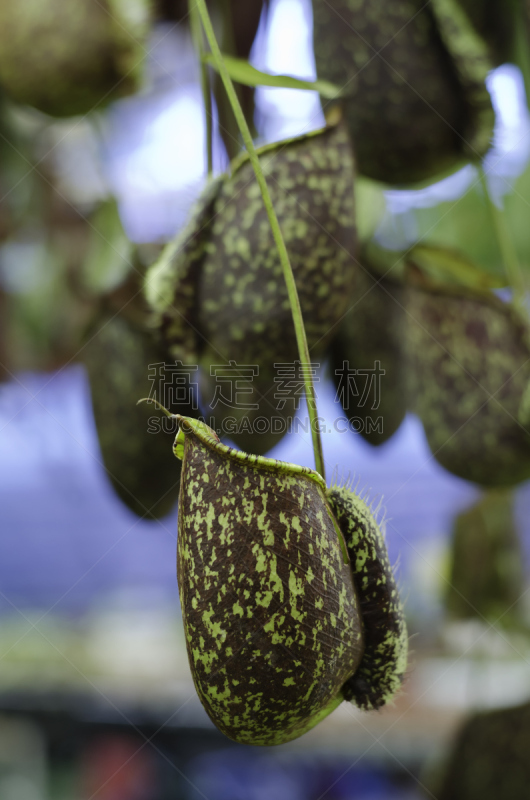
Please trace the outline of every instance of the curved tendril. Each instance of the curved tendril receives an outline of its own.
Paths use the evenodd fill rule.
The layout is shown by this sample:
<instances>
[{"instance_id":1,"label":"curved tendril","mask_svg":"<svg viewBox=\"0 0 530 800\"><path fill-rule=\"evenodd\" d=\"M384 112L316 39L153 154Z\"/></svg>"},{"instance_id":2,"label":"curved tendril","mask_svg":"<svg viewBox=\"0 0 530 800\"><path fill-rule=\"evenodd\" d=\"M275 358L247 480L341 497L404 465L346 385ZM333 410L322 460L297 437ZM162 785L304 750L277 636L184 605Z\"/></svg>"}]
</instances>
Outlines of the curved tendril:
<instances>
[{"instance_id":1,"label":"curved tendril","mask_svg":"<svg viewBox=\"0 0 530 800\"><path fill-rule=\"evenodd\" d=\"M158 409L164 412L168 418L178 418L181 416L173 414L166 409L160 402L153 398L147 398L143 398L137 401L136 405L146 402L147 403L154 403Z\"/></svg>"}]
</instances>

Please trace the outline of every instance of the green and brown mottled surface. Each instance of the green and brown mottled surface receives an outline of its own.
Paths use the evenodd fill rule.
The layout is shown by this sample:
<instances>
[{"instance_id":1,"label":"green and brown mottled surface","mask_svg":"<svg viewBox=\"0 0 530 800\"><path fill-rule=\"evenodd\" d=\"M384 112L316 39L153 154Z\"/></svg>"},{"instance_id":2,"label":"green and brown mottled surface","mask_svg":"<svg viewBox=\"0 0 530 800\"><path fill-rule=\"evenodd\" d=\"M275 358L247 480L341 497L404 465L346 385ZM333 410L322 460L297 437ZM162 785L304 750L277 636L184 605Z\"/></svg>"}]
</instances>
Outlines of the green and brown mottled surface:
<instances>
[{"instance_id":1,"label":"green and brown mottled surface","mask_svg":"<svg viewBox=\"0 0 530 800\"><path fill-rule=\"evenodd\" d=\"M210 366L233 362L260 368L256 387L259 416L279 416L274 398L274 363L292 363L299 358L292 318L283 275L261 194L248 157L243 157L232 164L232 174L209 184L186 229L166 250L147 275L145 289L156 323L173 357L189 363L201 363L208 380ZM354 282L356 241L354 218L354 164L347 130L341 125L261 149L260 158L287 246L299 294L312 359L322 359L337 322L347 308ZM273 436L249 449L263 451L280 437ZM219 406L214 410L220 422L233 411ZM247 437L233 437L239 446L249 446Z\"/></svg>"},{"instance_id":2,"label":"green and brown mottled surface","mask_svg":"<svg viewBox=\"0 0 530 800\"><path fill-rule=\"evenodd\" d=\"M332 335L332 327L343 313L353 284L356 246L353 186L354 168L350 142L345 127L340 125L262 151L261 161L288 250L299 295L311 356L323 353ZM199 295L202 329L216 350L244 363L258 363L266 372L275 361L291 361L298 357L291 312L283 275L260 191L249 160L245 157L221 189L215 207L216 214L202 267Z\"/></svg>"},{"instance_id":3,"label":"green and brown mottled surface","mask_svg":"<svg viewBox=\"0 0 530 800\"><path fill-rule=\"evenodd\" d=\"M407 408L406 385L406 359L404 349L406 318L404 307L403 289L394 281L379 277L363 263L357 271L356 282L349 309L346 313L330 350L330 371L339 399L348 418L371 445L379 445L391 438L403 421ZM385 373L380 379L380 396L368 376L350 374L352 370L373 370L377 361ZM382 432L371 423L382 416ZM363 392L369 390L363 403Z\"/></svg>"},{"instance_id":4,"label":"green and brown mottled surface","mask_svg":"<svg viewBox=\"0 0 530 800\"><path fill-rule=\"evenodd\" d=\"M490 490L477 504L456 517L453 527L451 550L451 564L449 584L446 596L446 606L449 616L456 619L477 618L505 627L517 621L520 610L518 602L523 593L524 581L523 556L514 518L512 490Z\"/></svg>"},{"instance_id":5,"label":"green and brown mottled surface","mask_svg":"<svg viewBox=\"0 0 530 800\"><path fill-rule=\"evenodd\" d=\"M143 41L147 35L150 5L148 0L135 0L134 4L112 0L76 0L70 3L59 0L10 0L0 3L0 84L15 101L32 106L55 117L88 113L95 107L135 90L139 84L139 72L144 55Z\"/></svg>"},{"instance_id":6,"label":"green and brown mottled surface","mask_svg":"<svg viewBox=\"0 0 530 800\"><path fill-rule=\"evenodd\" d=\"M492 66L486 47L455 0L399 0L389 3L384 0L313 0L315 58L319 78L330 80L349 93L344 100L345 115L354 144L360 174L389 183L407 183L426 180L457 166L462 160L480 158L488 149L493 132L494 114L484 81Z\"/></svg>"},{"instance_id":7,"label":"green and brown mottled surface","mask_svg":"<svg viewBox=\"0 0 530 800\"><path fill-rule=\"evenodd\" d=\"M327 497L346 541L363 621L364 653L358 669L342 688L345 700L353 700L358 707L367 710L379 708L391 700L402 684L407 666L408 638L404 614L382 532L367 504L352 491L344 487L334 487L328 490Z\"/></svg>"},{"instance_id":8,"label":"green and brown mottled surface","mask_svg":"<svg viewBox=\"0 0 530 800\"><path fill-rule=\"evenodd\" d=\"M190 664L197 692L209 715L222 732L241 743L260 745L280 744L302 735L342 702L341 687L355 671L363 650L357 599L346 553L327 504L322 478L308 469L240 453L191 431L184 420L185 442L179 511L178 580Z\"/></svg>"},{"instance_id":9,"label":"green and brown mottled surface","mask_svg":"<svg viewBox=\"0 0 530 800\"><path fill-rule=\"evenodd\" d=\"M445 777L439 790L434 790L437 800L526 800L529 794L530 778L530 703L515 707L475 714L467 721L457 737L445 770Z\"/></svg>"},{"instance_id":10,"label":"green and brown mottled surface","mask_svg":"<svg viewBox=\"0 0 530 800\"><path fill-rule=\"evenodd\" d=\"M150 332L140 329L124 318L115 317L111 320L103 319L94 327L82 352L82 357L89 375L93 409L104 466L118 496L132 511L142 517L157 518L168 514L174 507L178 498L181 464L172 456L170 435L162 430L155 433L148 433L149 418L154 417L159 423L160 413L150 404L136 405L137 401L148 396L152 387L149 377L149 365L165 362L165 352L156 345ZM191 413L188 407L177 409Z\"/></svg>"},{"instance_id":11,"label":"green and brown mottled surface","mask_svg":"<svg viewBox=\"0 0 530 800\"><path fill-rule=\"evenodd\" d=\"M179 357L190 328L195 328L195 344L198 354L212 347L216 356L270 369L273 361L293 361L297 356L293 323L282 271L260 191L248 158L244 157L232 164L232 175L208 188L185 232L173 243L146 277L146 294L172 352ZM356 244L354 221L354 167L350 143L344 126L338 126L262 149L260 158L286 243L298 289L310 347L316 353L323 353L331 335L331 329L346 308L348 295L353 286ZM183 331L183 317L188 326Z\"/></svg>"},{"instance_id":12,"label":"green and brown mottled surface","mask_svg":"<svg viewBox=\"0 0 530 800\"><path fill-rule=\"evenodd\" d=\"M407 310L409 317L407 329L411 404L422 421L431 451L438 462L455 475L488 487L509 486L530 478L530 433L518 420L520 402L530 377L530 351L527 325L510 305L491 294L426 285L422 287L410 287L407 293Z\"/></svg>"}]
</instances>

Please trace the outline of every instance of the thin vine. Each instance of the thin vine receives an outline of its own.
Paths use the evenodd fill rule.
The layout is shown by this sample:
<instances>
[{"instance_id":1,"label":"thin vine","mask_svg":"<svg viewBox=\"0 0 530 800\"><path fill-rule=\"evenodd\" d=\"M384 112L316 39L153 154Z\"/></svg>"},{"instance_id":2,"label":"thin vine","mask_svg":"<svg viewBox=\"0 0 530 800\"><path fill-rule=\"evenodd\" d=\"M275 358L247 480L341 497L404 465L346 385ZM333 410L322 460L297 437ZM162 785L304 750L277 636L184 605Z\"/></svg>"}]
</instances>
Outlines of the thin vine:
<instances>
[{"instance_id":1,"label":"thin vine","mask_svg":"<svg viewBox=\"0 0 530 800\"><path fill-rule=\"evenodd\" d=\"M208 73L208 66L204 60L205 51L202 24L196 3L191 2L189 6L190 18L190 26L193 42L199 57L201 86L205 116L207 161L208 177L211 177L213 170L213 145L212 122L212 105L210 83Z\"/></svg>"},{"instance_id":2,"label":"thin vine","mask_svg":"<svg viewBox=\"0 0 530 800\"><path fill-rule=\"evenodd\" d=\"M291 265L278 220L256 150L254 146L251 134L233 84L223 59L213 28L205 0L195 0L195 7L199 13L205 34L224 85L260 188L266 211L268 216L283 272L288 294L295 329L298 348L304 379L305 389L311 429L316 471L325 479L324 459L320 434L315 392L312 377L310 357L300 303ZM192 2L189 9L192 10L194 3Z\"/></svg>"}]
</instances>

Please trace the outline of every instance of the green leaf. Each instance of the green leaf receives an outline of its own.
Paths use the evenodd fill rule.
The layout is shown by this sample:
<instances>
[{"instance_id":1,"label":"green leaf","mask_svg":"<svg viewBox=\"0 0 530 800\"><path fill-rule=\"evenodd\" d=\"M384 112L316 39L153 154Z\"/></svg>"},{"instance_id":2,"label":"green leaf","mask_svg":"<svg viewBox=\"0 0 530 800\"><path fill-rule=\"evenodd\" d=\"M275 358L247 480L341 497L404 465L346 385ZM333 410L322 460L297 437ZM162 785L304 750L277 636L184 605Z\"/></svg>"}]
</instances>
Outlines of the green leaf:
<instances>
[{"instance_id":1,"label":"green leaf","mask_svg":"<svg viewBox=\"0 0 530 800\"><path fill-rule=\"evenodd\" d=\"M330 82L323 80L307 81L284 75L273 75L256 69L245 60L223 54L223 60L230 76L233 80L241 84L252 87L263 86L292 89L317 91L323 97L327 99L334 99L343 96L341 89ZM208 54L203 58L207 64L217 69L215 61L212 54Z\"/></svg>"},{"instance_id":2,"label":"green leaf","mask_svg":"<svg viewBox=\"0 0 530 800\"><path fill-rule=\"evenodd\" d=\"M386 202L382 184L371 180L358 175L355 185L356 207L356 222L358 235L361 242L365 242L371 239L374 235L382 219L386 209Z\"/></svg>"},{"instance_id":3,"label":"green leaf","mask_svg":"<svg viewBox=\"0 0 530 800\"><path fill-rule=\"evenodd\" d=\"M408 255L407 261L417 267L435 281L445 284L449 283L466 287L472 289L480 289L485 290L504 287L507 283L505 278L494 276L486 272L479 266L460 252L435 246L423 245L416 245Z\"/></svg>"},{"instance_id":4,"label":"green leaf","mask_svg":"<svg viewBox=\"0 0 530 800\"><path fill-rule=\"evenodd\" d=\"M491 620L503 628L510 628L517 624L521 609L519 601L523 593L524 579L521 545L514 516L513 490L489 490L473 507L457 515L453 523L451 550L451 568L446 595L446 607L450 618L459 620L476 618L482 621ZM481 566L479 570L474 567L478 562Z\"/></svg>"},{"instance_id":5,"label":"green leaf","mask_svg":"<svg viewBox=\"0 0 530 800\"><path fill-rule=\"evenodd\" d=\"M134 247L123 229L117 205L115 200L108 200L101 204L91 219L92 236L86 258L83 265L83 283L87 290L95 295L112 291L121 284L132 268L132 256Z\"/></svg>"},{"instance_id":6,"label":"green leaf","mask_svg":"<svg viewBox=\"0 0 530 800\"><path fill-rule=\"evenodd\" d=\"M506 273L483 191L476 180L471 188L460 197L452 201L440 203L428 208L416 208L413 213L416 227L417 239L433 245L457 250L477 264L484 270L506 282ZM524 171L517 179L512 189L503 199L503 211L509 232L523 270L527 276L530 271L530 238L528 234L529 205L527 199L530 195L530 162Z\"/></svg>"}]
</instances>

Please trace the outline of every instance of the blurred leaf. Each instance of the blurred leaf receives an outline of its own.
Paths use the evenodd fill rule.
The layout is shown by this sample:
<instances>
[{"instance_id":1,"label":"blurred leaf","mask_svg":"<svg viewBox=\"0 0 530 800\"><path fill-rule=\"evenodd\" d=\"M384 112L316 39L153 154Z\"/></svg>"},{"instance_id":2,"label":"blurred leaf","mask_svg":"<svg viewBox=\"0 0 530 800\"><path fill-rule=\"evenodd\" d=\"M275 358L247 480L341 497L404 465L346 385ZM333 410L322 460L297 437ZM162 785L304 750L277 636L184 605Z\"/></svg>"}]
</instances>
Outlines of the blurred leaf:
<instances>
[{"instance_id":1,"label":"blurred leaf","mask_svg":"<svg viewBox=\"0 0 530 800\"><path fill-rule=\"evenodd\" d=\"M459 251L482 269L503 279L505 272L486 200L479 185L474 185L462 197L450 202L445 202L429 208L416 209L414 213L417 225L417 239L429 244ZM524 172L518 178L513 188L504 198L504 213L506 217L506 223L523 269L530 271L530 239L528 232L530 213L530 161Z\"/></svg>"},{"instance_id":2,"label":"blurred leaf","mask_svg":"<svg viewBox=\"0 0 530 800\"><path fill-rule=\"evenodd\" d=\"M250 87L267 86L281 88L317 91L323 97L327 99L335 99L342 96L342 90L330 82L322 80L313 81L305 81L290 76L280 75L273 75L260 71L250 65L247 61L223 54L223 60L230 76L234 81ZM205 58L206 63L218 70L212 55L208 54Z\"/></svg>"},{"instance_id":3,"label":"blurred leaf","mask_svg":"<svg viewBox=\"0 0 530 800\"><path fill-rule=\"evenodd\" d=\"M520 610L519 603L524 587L524 575L521 548L514 517L513 494L511 490L490 490L473 507L458 515L453 522L452 541L452 562L450 579L446 596L447 611L452 619L478 618L484 620L490 620L503 627L510 627L519 620Z\"/></svg>"},{"instance_id":4,"label":"blurred leaf","mask_svg":"<svg viewBox=\"0 0 530 800\"><path fill-rule=\"evenodd\" d=\"M30 106L52 116L65 117L91 113L95 107L135 91L139 88L146 59L146 42L150 27L150 0L109 0L104 4L87 0L65 4L58 0L42 0L38 3L28 0L20 0L16 3L0 3L0 30L3 36L0 51L0 76L3 89L17 103Z\"/></svg>"},{"instance_id":5,"label":"blurred leaf","mask_svg":"<svg viewBox=\"0 0 530 800\"><path fill-rule=\"evenodd\" d=\"M385 211L386 205L385 197L381 184L366 178L358 177L355 184L356 210L356 223L358 235L361 242L369 240L374 234L381 221Z\"/></svg>"},{"instance_id":6,"label":"blurred leaf","mask_svg":"<svg viewBox=\"0 0 530 800\"><path fill-rule=\"evenodd\" d=\"M415 214L418 227L417 239L429 244L457 251L489 272L501 276L504 272L495 235L486 201L480 187L472 187L461 197L454 201L441 203L433 207L417 209Z\"/></svg>"},{"instance_id":7,"label":"blurred leaf","mask_svg":"<svg viewBox=\"0 0 530 800\"><path fill-rule=\"evenodd\" d=\"M124 232L119 215L117 204L113 199L103 203L94 214L91 221L92 235L90 244L86 259L83 265L83 284L87 290L95 294L100 294L108 292L120 285L132 268L132 259L133 245Z\"/></svg>"},{"instance_id":8,"label":"blurred leaf","mask_svg":"<svg viewBox=\"0 0 530 800\"><path fill-rule=\"evenodd\" d=\"M407 257L407 262L418 268L436 282L455 284L473 289L489 289L500 288L506 285L506 280L489 274L459 252L442 248L425 245L416 245Z\"/></svg>"},{"instance_id":9,"label":"blurred leaf","mask_svg":"<svg viewBox=\"0 0 530 800\"><path fill-rule=\"evenodd\" d=\"M489 710L473 714L465 723L451 746L451 752L446 761L445 774L431 796L443 800L521 800L528 795L528 786L530 782L530 761L528 757L530 746L530 703L521 706ZM501 680L508 683L510 679L508 670ZM519 645L513 649L521 653Z\"/></svg>"},{"instance_id":10,"label":"blurred leaf","mask_svg":"<svg viewBox=\"0 0 530 800\"><path fill-rule=\"evenodd\" d=\"M15 370L34 369L52 369L69 356L65 353L72 344L74 327L81 315L80 310L74 302L66 280L67 261L59 246L49 237L42 237L26 243L22 240L7 242L2 251L2 261L6 276L16 265L17 258L21 256L34 263L18 283L11 279L9 309L9 355Z\"/></svg>"},{"instance_id":11,"label":"blurred leaf","mask_svg":"<svg viewBox=\"0 0 530 800\"><path fill-rule=\"evenodd\" d=\"M504 202L504 209L507 225L512 235L512 239L523 268L530 271L530 240L529 231L530 209L530 160L524 172L519 176L512 189L506 196Z\"/></svg>"}]
</instances>

